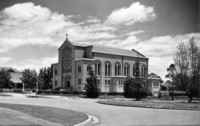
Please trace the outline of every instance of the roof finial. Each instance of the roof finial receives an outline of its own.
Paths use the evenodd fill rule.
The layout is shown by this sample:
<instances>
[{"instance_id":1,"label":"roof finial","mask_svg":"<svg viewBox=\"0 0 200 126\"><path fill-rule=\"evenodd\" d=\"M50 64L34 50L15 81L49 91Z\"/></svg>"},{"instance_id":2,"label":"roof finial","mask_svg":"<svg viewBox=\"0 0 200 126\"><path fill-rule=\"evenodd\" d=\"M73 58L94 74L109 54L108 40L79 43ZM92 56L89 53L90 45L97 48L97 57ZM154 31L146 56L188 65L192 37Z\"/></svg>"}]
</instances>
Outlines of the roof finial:
<instances>
[{"instance_id":1,"label":"roof finial","mask_svg":"<svg viewBox=\"0 0 200 126\"><path fill-rule=\"evenodd\" d=\"M66 34L66 39L68 39L68 34Z\"/></svg>"}]
</instances>

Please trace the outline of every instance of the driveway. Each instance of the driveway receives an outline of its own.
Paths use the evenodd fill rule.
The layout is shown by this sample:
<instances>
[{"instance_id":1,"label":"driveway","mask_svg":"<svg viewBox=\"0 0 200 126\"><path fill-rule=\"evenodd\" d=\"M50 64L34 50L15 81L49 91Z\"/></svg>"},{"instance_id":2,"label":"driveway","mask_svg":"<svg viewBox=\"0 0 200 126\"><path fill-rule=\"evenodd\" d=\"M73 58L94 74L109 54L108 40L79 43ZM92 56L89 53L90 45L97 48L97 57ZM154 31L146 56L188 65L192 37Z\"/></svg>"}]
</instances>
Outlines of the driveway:
<instances>
[{"instance_id":1,"label":"driveway","mask_svg":"<svg viewBox=\"0 0 200 126\"><path fill-rule=\"evenodd\" d=\"M0 103L26 104L33 105L45 106L62 108L81 112L98 117L100 120L99 126L116 126L149 125L200 125L200 111L196 111L176 110L154 109L144 108L130 107L114 106L99 104L95 102L98 101L93 99L73 98L64 97L42 98L30 98L22 97L16 96L18 97L0 97Z\"/></svg>"}]
</instances>

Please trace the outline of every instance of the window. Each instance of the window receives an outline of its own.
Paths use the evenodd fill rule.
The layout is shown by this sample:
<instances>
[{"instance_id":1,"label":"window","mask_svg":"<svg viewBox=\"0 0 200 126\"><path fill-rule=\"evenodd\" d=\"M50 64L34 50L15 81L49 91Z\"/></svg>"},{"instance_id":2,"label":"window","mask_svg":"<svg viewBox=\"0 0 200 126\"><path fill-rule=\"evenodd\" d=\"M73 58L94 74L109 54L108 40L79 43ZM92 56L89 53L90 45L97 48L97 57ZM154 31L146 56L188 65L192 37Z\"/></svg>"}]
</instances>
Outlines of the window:
<instances>
[{"instance_id":1,"label":"window","mask_svg":"<svg viewBox=\"0 0 200 126\"><path fill-rule=\"evenodd\" d=\"M95 63L95 75L100 75L101 66L99 62L97 63Z\"/></svg>"},{"instance_id":2,"label":"window","mask_svg":"<svg viewBox=\"0 0 200 126\"><path fill-rule=\"evenodd\" d=\"M111 83L110 80L106 79L105 82L105 86L110 86Z\"/></svg>"},{"instance_id":3,"label":"window","mask_svg":"<svg viewBox=\"0 0 200 126\"><path fill-rule=\"evenodd\" d=\"M100 79L97 79L97 85L100 85Z\"/></svg>"},{"instance_id":4,"label":"window","mask_svg":"<svg viewBox=\"0 0 200 126\"><path fill-rule=\"evenodd\" d=\"M147 77L146 76L146 66L144 64L141 68L141 73L143 78Z\"/></svg>"},{"instance_id":5,"label":"window","mask_svg":"<svg viewBox=\"0 0 200 126\"><path fill-rule=\"evenodd\" d=\"M125 83L121 80L119 80L118 83L119 86L123 86L124 84Z\"/></svg>"},{"instance_id":6,"label":"window","mask_svg":"<svg viewBox=\"0 0 200 126\"><path fill-rule=\"evenodd\" d=\"M120 63L116 63L115 66L115 76L120 76L121 74L121 67Z\"/></svg>"},{"instance_id":7,"label":"window","mask_svg":"<svg viewBox=\"0 0 200 126\"><path fill-rule=\"evenodd\" d=\"M105 76L111 76L111 66L110 62L106 62L105 65Z\"/></svg>"},{"instance_id":8,"label":"window","mask_svg":"<svg viewBox=\"0 0 200 126\"><path fill-rule=\"evenodd\" d=\"M110 84L110 80L108 80L108 87Z\"/></svg>"},{"instance_id":9,"label":"window","mask_svg":"<svg viewBox=\"0 0 200 126\"><path fill-rule=\"evenodd\" d=\"M136 77L136 71L137 67L136 69L136 64L134 64L133 67L133 77Z\"/></svg>"},{"instance_id":10,"label":"window","mask_svg":"<svg viewBox=\"0 0 200 126\"><path fill-rule=\"evenodd\" d=\"M87 72L89 72L91 67L91 65L88 65L87 68Z\"/></svg>"},{"instance_id":11,"label":"window","mask_svg":"<svg viewBox=\"0 0 200 126\"><path fill-rule=\"evenodd\" d=\"M56 80L55 82L55 86L59 85L58 84Z\"/></svg>"},{"instance_id":12,"label":"window","mask_svg":"<svg viewBox=\"0 0 200 126\"><path fill-rule=\"evenodd\" d=\"M124 76L129 76L130 68L128 63L124 65Z\"/></svg>"},{"instance_id":13,"label":"window","mask_svg":"<svg viewBox=\"0 0 200 126\"><path fill-rule=\"evenodd\" d=\"M159 87L159 83L158 82L154 82L152 83L153 87Z\"/></svg>"},{"instance_id":14,"label":"window","mask_svg":"<svg viewBox=\"0 0 200 126\"><path fill-rule=\"evenodd\" d=\"M81 73L81 66L78 66L78 72Z\"/></svg>"},{"instance_id":15,"label":"window","mask_svg":"<svg viewBox=\"0 0 200 126\"><path fill-rule=\"evenodd\" d=\"M55 71L55 75L57 75L57 69L55 69L54 73Z\"/></svg>"},{"instance_id":16,"label":"window","mask_svg":"<svg viewBox=\"0 0 200 126\"><path fill-rule=\"evenodd\" d=\"M81 85L81 79L78 79L78 85Z\"/></svg>"}]
</instances>

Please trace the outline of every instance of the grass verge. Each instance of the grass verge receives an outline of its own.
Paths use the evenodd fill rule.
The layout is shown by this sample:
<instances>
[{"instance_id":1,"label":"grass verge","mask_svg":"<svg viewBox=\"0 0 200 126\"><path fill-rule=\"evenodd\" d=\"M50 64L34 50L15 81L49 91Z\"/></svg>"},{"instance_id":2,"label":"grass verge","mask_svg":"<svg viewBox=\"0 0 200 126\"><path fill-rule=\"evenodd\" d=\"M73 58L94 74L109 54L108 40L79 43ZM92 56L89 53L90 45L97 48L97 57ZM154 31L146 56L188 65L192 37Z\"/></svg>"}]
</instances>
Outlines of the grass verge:
<instances>
[{"instance_id":1,"label":"grass verge","mask_svg":"<svg viewBox=\"0 0 200 126\"><path fill-rule=\"evenodd\" d=\"M140 100L142 101L128 100L109 99L105 100L100 100L96 102L99 103L109 105L123 106L132 107L138 107L149 108L166 109L183 110L189 110L200 111L200 102L186 103L188 102L178 101L168 101L170 100L166 101L150 100Z\"/></svg>"},{"instance_id":2,"label":"grass verge","mask_svg":"<svg viewBox=\"0 0 200 126\"><path fill-rule=\"evenodd\" d=\"M57 108L49 107L38 106L26 105L14 104L10 104L0 103L0 107L11 109L25 113L48 121L53 122L66 126L71 126L84 121L88 118L87 115L86 115L82 113L69 110Z\"/></svg>"}]
</instances>

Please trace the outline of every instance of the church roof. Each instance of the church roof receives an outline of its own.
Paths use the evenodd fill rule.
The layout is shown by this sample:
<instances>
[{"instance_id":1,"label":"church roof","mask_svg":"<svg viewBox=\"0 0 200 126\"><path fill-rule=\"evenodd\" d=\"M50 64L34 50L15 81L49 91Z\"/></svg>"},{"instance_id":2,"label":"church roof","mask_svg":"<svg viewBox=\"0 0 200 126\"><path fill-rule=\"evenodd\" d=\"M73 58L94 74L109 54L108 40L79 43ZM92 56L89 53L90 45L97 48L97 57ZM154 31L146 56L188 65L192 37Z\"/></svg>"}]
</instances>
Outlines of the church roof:
<instances>
[{"instance_id":1,"label":"church roof","mask_svg":"<svg viewBox=\"0 0 200 126\"><path fill-rule=\"evenodd\" d=\"M94 45L82 43L79 43L71 42L72 45L82 47L92 47L92 52L101 53L108 54L119 55L126 56L135 57L139 57L146 58L144 55L133 49L134 50L129 50L117 48L103 46L101 45Z\"/></svg>"},{"instance_id":2,"label":"church roof","mask_svg":"<svg viewBox=\"0 0 200 126\"><path fill-rule=\"evenodd\" d=\"M63 46L65 42L69 42L72 45L78 47L82 47L86 48L88 47L92 47L92 52L100 53L109 54L117 55L126 56L135 57L146 58L148 57L146 57L142 54L139 52L135 50L134 49L130 50L123 49L110 47L99 45L82 43L72 42L68 39L66 39L64 43L63 43L59 49Z\"/></svg>"},{"instance_id":3,"label":"church roof","mask_svg":"<svg viewBox=\"0 0 200 126\"><path fill-rule=\"evenodd\" d=\"M141 57L145 58L145 56L135 50L128 50L116 48L108 47L98 46L94 45L92 49L92 52L96 52L108 54L120 55L124 56L137 57Z\"/></svg>"}]
</instances>

